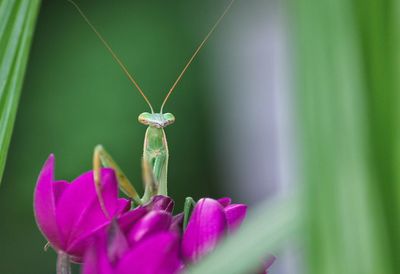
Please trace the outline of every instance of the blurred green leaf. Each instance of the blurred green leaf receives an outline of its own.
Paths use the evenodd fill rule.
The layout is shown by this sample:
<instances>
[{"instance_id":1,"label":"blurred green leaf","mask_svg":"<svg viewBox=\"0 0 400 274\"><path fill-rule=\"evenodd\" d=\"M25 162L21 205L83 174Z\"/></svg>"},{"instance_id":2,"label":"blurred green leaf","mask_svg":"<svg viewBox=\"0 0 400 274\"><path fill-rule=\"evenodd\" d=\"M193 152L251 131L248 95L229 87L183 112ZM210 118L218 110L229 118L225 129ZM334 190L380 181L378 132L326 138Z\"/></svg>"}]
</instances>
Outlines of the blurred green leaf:
<instances>
[{"instance_id":1,"label":"blurred green leaf","mask_svg":"<svg viewBox=\"0 0 400 274\"><path fill-rule=\"evenodd\" d=\"M305 190L309 219L305 237L306 243L307 274L398 273L393 266L398 260L398 253L389 247L398 239L389 233L393 230L392 223L394 215L389 218L389 211L394 211L395 191L393 184L391 161L393 148L393 113L398 91L391 88L391 77L388 60L391 54L386 45L391 36L388 32L386 20L390 20L385 9L393 1L352 1L340 0L334 1L302 0L293 2L293 15L296 39L298 105L300 110L302 139Z\"/></svg>"},{"instance_id":2,"label":"blurred green leaf","mask_svg":"<svg viewBox=\"0 0 400 274\"><path fill-rule=\"evenodd\" d=\"M370 139L369 146L370 150L371 174L375 181L373 186L377 196L375 203L382 207L383 224L385 229L382 233L388 240L389 259L391 259L392 269L397 269L396 274L400 266L400 261L397 256L400 252L400 180L399 174L400 130L399 124L400 114L400 80L399 76L400 60L399 48L400 44L400 31L399 27L400 5L398 0L368 1L354 0L357 7L355 11L356 22L360 31L359 37L361 46L360 50L364 58L363 71L365 82L365 99L369 111L368 122Z\"/></svg>"},{"instance_id":3,"label":"blurred green leaf","mask_svg":"<svg viewBox=\"0 0 400 274\"><path fill-rule=\"evenodd\" d=\"M40 2L39 0L26 1L22 0L16 1L8 1L0 1L0 182L3 173L8 150L16 114L26 66L33 32Z\"/></svg>"},{"instance_id":4,"label":"blurred green leaf","mask_svg":"<svg viewBox=\"0 0 400 274\"><path fill-rule=\"evenodd\" d=\"M236 235L230 237L200 263L187 272L191 274L199 274L203 273L212 274L226 273L235 274L251 273L262 267L262 263L273 253L274 249L281 246L298 233L301 226L300 218L301 214L301 209L298 198L289 197L287 198L265 202L254 211L250 213L246 221Z\"/></svg>"}]
</instances>

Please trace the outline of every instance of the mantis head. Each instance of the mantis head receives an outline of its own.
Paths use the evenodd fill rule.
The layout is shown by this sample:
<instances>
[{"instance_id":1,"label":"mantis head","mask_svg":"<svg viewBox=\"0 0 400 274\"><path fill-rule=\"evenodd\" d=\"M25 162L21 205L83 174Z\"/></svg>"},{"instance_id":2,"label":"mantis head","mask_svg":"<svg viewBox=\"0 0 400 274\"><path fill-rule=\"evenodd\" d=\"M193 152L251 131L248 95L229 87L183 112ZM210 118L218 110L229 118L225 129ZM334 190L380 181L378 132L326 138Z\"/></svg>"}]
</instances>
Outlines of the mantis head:
<instances>
[{"instance_id":1,"label":"mantis head","mask_svg":"<svg viewBox=\"0 0 400 274\"><path fill-rule=\"evenodd\" d=\"M154 113L144 112L139 115L138 120L140 123L151 127L159 128L163 128L175 122L175 118L173 114L169 113L164 113L166 114L160 113Z\"/></svg>"}]
</instances>

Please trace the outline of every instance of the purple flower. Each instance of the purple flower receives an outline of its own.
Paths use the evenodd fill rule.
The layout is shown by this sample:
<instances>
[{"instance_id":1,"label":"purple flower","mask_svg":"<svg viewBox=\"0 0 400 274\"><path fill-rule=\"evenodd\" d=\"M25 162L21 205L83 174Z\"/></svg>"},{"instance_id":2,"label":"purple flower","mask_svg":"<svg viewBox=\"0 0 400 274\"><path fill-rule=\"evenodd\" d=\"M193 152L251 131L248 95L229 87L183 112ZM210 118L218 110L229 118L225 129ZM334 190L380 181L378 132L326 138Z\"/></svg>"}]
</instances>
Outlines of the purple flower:
<instances>
[{"instance_id":1,"label":"purple flower","mask_svg":"<svg viewBox=\"0 0 400 274\"><path fill-rule=\"evenodd\" d=\"M94 184L92 171L83 174L70 183L66 181L54 181L54 156L50 155L43 167L39 176L35 190L34 197L34 211L36 220L39 228L54 249L68 254L73 261L80 262L88 246L90 245L92 236L98 231L105 228L110 222L102 210L99 203ZM112 218L118 216L130 209L130 203L127 199L118 199L118 186L113 169L103 168L101 172L103 196L105 207Z\"/></svg>"},{"instance_id":2,"label":"purple flower","mask_svg":"<svg viewBox=\"0 0 400 274\"><path fill-rule=\"evenodd\" d=\"M199 200L194 209L185 232L184 232L182 244L182 253L187 262L197 262L205 255L214 249L220 240L224 237L227 232L231 232L238 228L244 219L247 211L247 206L243 204L231 204L231 198L224 198L217 200L209 198L204 198Z\"/></svg>"},{"instance_id":3,"label":"purple flower","mask_svg":"<svg viewBox=\"0 0 400 274\"><path fill-rule=\"evenodd\" d=\"M189 220L188 225L184 233L182 243L182 254L186 262L191 263L197 263L203 257L214 249L220 241L227 233L231 233L240 227L246 215L247 210L247 206L243 204L232 204L230 198L227 197L216 200L207 198L200 199L197 203ZM271 256L264 262L261 273L267 273L268 268L271 266L275 259L275 256Z\"/></svg>"},{"instance_id":4,"label":"purple flower","mask_svg":"<svg viewBox=\"0 0 400 274\"><path fill-rule=\"evenodd\" d=\"M161 196L155 196L149 204L139 207L124 214L112 223L107 231L102 231L97 237L95 242L85 255L83 274L126 274L130 273L143 274L171 274L182 273L185 269L185 264L196 263L204 256L215 248L223 236L232 232L240 226L246 214L247 206L242 204L231 204L230 198L224 198L217 200L206 198L201 199L196 205L190 218L186 231L182 234L182 213L172 217L173 202L169 197ZM272 264L274 257L265 262L263 273L267 273L267 268Z\"/></svg>"},{"instance_id":5,"label":"purple flower","mask_svg":"<svg viewBox=\"0 0 400 274\"><path fill-rule=\"evenodd\" d=\"M123 274L127 273L146 274L173 274L179 272L183 265L179 255L180 244L179 237L174 228L174 219L171 214L173 203L170 199L166 197L158 196L147 206L137 208L126 214L117 221L112 223L106 233L99 234L94 244L88 251L85 257L85 263L83 269L83 274ZM161 200L166 203L161 205L156 202ZM148 213L142 214L143 209L147 210ZM127 229L128 222L131 226ZM172 203L168 203L167 198Z\"/></svg>"},{"instance_id":6,"label":"purple flower","mask_svg":"<svg viewBox=\"0 0 400 274\"><path fill-rule=\"evenodd\" d=\"M104 204L104 209L100 205L93 178L93 171L86 172L70 183L66 181L54 181L54 156L50 155L42 169L37 182L34 195L34 212L39 229L59 255L60 268L69 266L69 261L84 262L83 274L126 274L130 273L143 274L174 274L183 272L186 264L196 263L213 250L223 237L239 228L246 215L247 206L243 204L232 204L230 198L222 198L217 200L209 198L200 199L196 205L190 217L186 230L183 230L183 213L173 216L174 201L170 198L165 196L154 196L149 203L130 210L130 201L118 198L118 185L114 171L105 167L101 171L101 187ZM263 273L267 273L267 268L272 264L274 256L264 263Z\"/></svg>"}]
</instances>

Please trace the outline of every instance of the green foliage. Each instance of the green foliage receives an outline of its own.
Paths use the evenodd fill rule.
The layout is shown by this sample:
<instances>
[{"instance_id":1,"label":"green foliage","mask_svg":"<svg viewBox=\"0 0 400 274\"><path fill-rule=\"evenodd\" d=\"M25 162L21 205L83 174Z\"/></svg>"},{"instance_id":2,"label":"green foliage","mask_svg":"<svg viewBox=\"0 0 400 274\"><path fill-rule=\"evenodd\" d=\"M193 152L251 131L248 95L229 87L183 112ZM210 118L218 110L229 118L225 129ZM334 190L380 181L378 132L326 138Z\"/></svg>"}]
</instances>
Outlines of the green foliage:
<instances>
[{"instance_id":1,"label":"green foliage","mask_svg":"<svg viewBox=\"0 0 400 274\"><path fill-rule=\"evenodd\" d=\"M397 273L399 268L399 212L398 202L400 197L398 172L399 130L399 81L394 69L399 66L398 50L398 27L395 22L398 17L398 1L325 1L303 0L295 3L295 13L297 44L298 98L305 158L304 167L309 217L309 225L306 231L309 273Z\"/></svg>"},{"instance_id":2,"label":"green foliage","mask_svg":"<svg viewBox=\"0 0 400 274\"><path fill-rule=\"evenodd\" d=\"M31 40L40 1L39 0L25 1L23 0L15 1L8 0L0 2L0 183L4 168L14 123L23 80L28 57Z\"/></svg>"}]
</instances>

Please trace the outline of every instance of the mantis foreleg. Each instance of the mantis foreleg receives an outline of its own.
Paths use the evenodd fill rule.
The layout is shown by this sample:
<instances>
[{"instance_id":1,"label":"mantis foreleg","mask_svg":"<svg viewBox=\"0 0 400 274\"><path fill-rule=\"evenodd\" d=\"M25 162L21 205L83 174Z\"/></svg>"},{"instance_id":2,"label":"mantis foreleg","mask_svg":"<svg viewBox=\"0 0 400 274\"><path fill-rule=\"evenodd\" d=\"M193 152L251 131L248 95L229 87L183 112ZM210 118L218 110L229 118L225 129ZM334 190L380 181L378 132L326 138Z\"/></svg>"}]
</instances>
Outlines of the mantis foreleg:
<instances>
[{"instance_id":1,"label":"mantis foreleg","mask_svg":"<svg viewBox=\"0 0 400 274\"><path fill-rule=\"evenodd\" d=\"M167 194L167 171L168 165L167 167L168 161L168 156L165 152L165 154L159 155L155 158L153 170L155 178L159 178L158 185L158 194L168 195Z\"/></svg>"},{"instance_id":2,"label":"mantis foreleg","mask_svg":"<svg viewBox=\"0 0 400 274\"><path fill-rule=\"evenodd\" d=\"M151 197L157 194L157 184L153 171L152 166L144 157L142 160L142 170L143 180L145 188L145 192L142 198L142 202L146 203L148 201L152 198Z\"/></svg>"},{"instance_id":3,"label":"mantis foreleg","mask_svg":"<svg viewBox=\"0 0 400 274\"><path fill-rule=\"evenodd\" d=\"M123 172L116 162L115 162L111 156L101 145L96 145L93 156L93 162L94 178L96 190L99 198L100 204L102 208L106 215L108 214L105 208L103 198L101 192L101 173L100 171L102 166L112 168L115 172L117 179L119 187L127 196L133 200L138 204L142 203L140 198L137 192L127 177Z\"/></svg>"},{"instance_id":4,"label":"mantis foreleg","mask_svg":"<svg viewBox=\"0 0 400 274\"><path fill-rule=\"evenodd\" d=\"M143 179L145 188L145 192L142 201L145 203L149 201L152 196L159 194L163 195L167 195L167 187L166 183L167 177L167 155L158 155L154 157L143 157L143 167L142 165Z\"/></svg>"}]
</instances>

